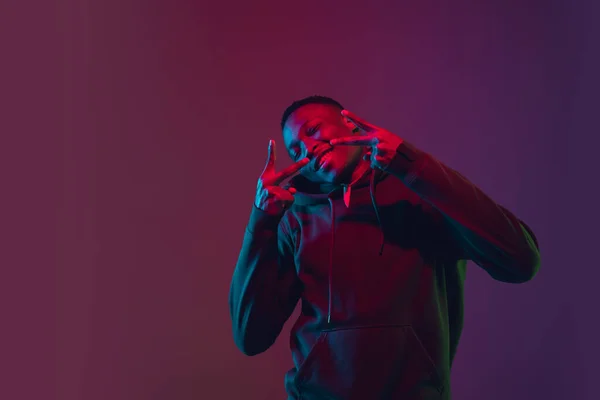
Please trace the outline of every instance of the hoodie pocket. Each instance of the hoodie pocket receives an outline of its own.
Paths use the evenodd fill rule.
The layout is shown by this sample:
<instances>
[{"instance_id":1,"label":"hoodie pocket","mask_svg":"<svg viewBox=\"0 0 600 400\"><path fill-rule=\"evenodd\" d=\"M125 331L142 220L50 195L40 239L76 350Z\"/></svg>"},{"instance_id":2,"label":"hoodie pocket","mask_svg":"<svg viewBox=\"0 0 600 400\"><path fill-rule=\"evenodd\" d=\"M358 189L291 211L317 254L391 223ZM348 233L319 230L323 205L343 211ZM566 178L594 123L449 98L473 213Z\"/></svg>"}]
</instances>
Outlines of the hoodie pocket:
<instances>
[{"instance_id":1,"label":"hoodie pocket","mask_svg":"<svg viewBox=\"0 0 600 400\"><path fill-rule=\"evenodd\" d=\"M442 381L430 356L410 325L387 325L385 326L374 326L332 329L323 331L297 372L295 380L296 386L303 399L392 399L402 395L407 398L432 399L440 399L443 391Z\"/></svg>"}]
</instances>

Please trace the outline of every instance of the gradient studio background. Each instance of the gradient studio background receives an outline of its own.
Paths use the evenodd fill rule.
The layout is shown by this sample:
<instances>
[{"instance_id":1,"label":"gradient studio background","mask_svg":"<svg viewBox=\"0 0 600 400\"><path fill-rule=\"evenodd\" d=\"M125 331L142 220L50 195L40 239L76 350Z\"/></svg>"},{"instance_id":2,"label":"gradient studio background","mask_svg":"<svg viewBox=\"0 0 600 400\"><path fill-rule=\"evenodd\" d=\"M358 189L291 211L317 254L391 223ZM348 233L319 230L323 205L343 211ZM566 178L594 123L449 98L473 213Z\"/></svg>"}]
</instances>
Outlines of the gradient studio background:
<instances>
[{"instance_id":1,"label":"gradient studio background","mask_svg":"<svg viewBox=\"0 0 600 400\"><path fill-rule=\"evenodd\" d=\"M256 180L264 165L268 138L279 139L279 115L292 100L315 93L331 95L366 119L396 132L465 174L533 227L542 246L543 266L535 281L524 285L501 285L473 266L467 281L466 326L452 375L454 399L598 400L598 212L598 70L598 2L522 1L465 2L391 1L384 2L178 1L165 2L68 0L31 3L8 0L0 6L2 130L2 265L3 269L0 397L7 400L284 399L283 374L291 365L288 347L289 324L274 348L257 358L246 358L233 346L227 303L229 282L253 199ZM279 166L289 165L285 152L279 151Z\"/></svg>"}]
</instances>

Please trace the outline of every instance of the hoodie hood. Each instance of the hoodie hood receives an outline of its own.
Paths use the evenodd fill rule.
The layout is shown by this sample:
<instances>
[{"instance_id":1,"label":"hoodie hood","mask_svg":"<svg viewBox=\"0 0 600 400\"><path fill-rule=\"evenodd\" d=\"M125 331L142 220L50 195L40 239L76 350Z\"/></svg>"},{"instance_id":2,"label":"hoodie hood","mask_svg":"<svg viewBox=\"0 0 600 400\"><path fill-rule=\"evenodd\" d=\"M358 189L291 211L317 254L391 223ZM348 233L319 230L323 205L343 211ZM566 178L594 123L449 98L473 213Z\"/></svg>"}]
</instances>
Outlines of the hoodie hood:
<instances>
[{"instance_id":1,"label":"hoodie hood","mask_svg":"<svg viewBox=\"0 0 600 400\"><path fill-rule=\"evenodd\" d=\"M340 197L349 189L352 191L369 187L372 180L375 185L389 175L381 170L367 169L365 172L357 181L350 185L346 184L320 183L316 183L301 175L296 176L290 180L288 186L294 187L297 191L295 195L295 203L303 206L326 203L331 199L335 199Z\"/></svg>"},{"instance_id":2,"label":"hoodie hood","mask_svg":"<svg viewBox=\"0 0 600 400\"><path fill-rule=\"evenodd\" d=\"M389 174L378 169L368 168L360 178L350 185L346 184L318 183L312 182L300 174L290 180L288 186L294 187L297 191L295 195L295 203L299 206L307 206L326 203L330 204L330 213L332 228L335 223L335 209L333 205L333 201L343 196L346 207L350 207L352 192L360 190L369 190L370 195L373 207L382 235L381 239L380 256L383 252L385 241L385 236L382 221L380 217L379 208L377 204L376 191L377 184L389 176ZM335 229L332 229L332 241L331 246L333 247L335 239Z\"/></svg>"}]
</instances>

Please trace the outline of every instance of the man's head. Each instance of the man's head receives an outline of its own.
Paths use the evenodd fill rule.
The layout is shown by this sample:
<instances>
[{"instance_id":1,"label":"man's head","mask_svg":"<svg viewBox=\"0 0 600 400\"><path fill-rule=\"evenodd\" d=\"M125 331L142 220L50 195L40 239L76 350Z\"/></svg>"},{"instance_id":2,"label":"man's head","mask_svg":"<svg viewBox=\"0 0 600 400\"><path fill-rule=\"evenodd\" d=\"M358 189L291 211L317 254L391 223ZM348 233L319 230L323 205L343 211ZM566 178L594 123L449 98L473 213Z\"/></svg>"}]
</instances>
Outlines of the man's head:
<instances>
[{"instance_id":1,"label":"man's head","mask_svg":"<svg viewBox=\"0 0 600 400\"><path fill-rule=\"evenodd\" d=\"M312 158L311 162L300 173L313 182L326 183L338 183L346 181L351 177L352 173L361 160L364 149L353 146L341 146L333 148L328 142L333 139L352 135L355 128L354 124L340 114L344 108L341 104L330 98L322 96L311 96L292 103L283 113L281 124L285 146L291 158L296 161L308 156Z\"/></svg>"}]
</instances>

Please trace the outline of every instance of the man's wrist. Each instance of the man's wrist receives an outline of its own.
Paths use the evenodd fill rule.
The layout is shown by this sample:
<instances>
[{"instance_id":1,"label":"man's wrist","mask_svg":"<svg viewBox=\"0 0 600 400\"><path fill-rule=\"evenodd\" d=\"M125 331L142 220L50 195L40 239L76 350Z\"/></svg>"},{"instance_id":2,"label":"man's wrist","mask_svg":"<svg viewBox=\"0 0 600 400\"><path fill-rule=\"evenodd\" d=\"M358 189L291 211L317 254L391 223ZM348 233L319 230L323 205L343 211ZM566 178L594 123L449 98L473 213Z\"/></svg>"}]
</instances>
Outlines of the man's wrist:
<instances>
[{"instance_id":1,"label":"man's wrist","mask_svg":"<svg viewBox=\"0 0 600 400\"><path fill-rule=\"evenodd\" d=\"M420 163L419 161L423 158L424 153L411 144L404 140L403 140L396 150L396 154L388 166L387 171L400 178L404 178L408 174L416 169Z\"/></svg>"},{"instance_id":2,"label":"man's wrist","mask_svg":"<svg viewBox=\"0 0 600 400\"><path fill-rule=\"evenodd\" d=\"M263 231L268 231L272 232L276 231L280 221L283 215L274 215L267 212L259 208L254 204L253 206L247 226L247 230L251 233L257 233Z\"/></svg>"}]
</instances>

